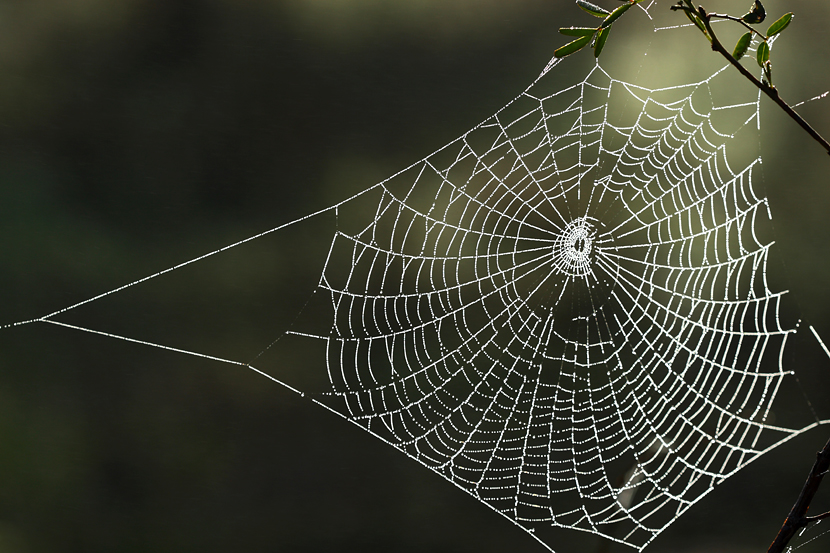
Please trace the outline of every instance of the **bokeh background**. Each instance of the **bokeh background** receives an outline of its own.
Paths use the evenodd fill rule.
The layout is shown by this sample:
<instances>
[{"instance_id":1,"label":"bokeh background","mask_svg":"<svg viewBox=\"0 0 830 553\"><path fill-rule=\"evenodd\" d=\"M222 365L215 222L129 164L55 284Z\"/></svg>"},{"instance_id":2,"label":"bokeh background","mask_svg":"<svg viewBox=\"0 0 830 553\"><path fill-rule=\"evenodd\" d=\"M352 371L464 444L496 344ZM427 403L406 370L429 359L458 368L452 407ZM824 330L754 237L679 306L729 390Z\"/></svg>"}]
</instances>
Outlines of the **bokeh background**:
<instances>
[{"instance_id":1,"label":"bokeh background","mask_svg":"<svg viewBox=\"0 0 830 553\"><path fill-rule=\"evenodd\" d=\"M591 20L566 0L0 0L0 325L38 317L340 201L434 151L500 108L538 75L562 41L555 29ZM41 324L0 330L0 552L254 551L537 552L543 549L521 530L411 460L333 415L242 367L236 367ZM317 280L328 230L310 227L261 244L270 254L239 248L218 261L175 273L156 288L120 294L78 310L64 320L202 351L258 352L280 334L305 299L296 287ZM761 147L780 255L777 262L805 322L830 337L830 157L765 101ZM648 548L655 552L764 552L800 489L814 455L830 434L825 427L808 434L760 459L700 502ZM793 103L830 91L830 4L822 0L767 1L772 17L794 10L797 18L773 50L776 83ZM649 40L634 23L628 33L618 24L608 44L615 63L641 65ZM677 43L672 75L719 63L697 35ZM797 358L814 402L830 407L830 390L819 385L830 364L814 351ZM830 136L830 97L798 108L817 129ZM706 7L742 14L749 0L723 0ZM289 350L283 359L289 374L310 361ZM828 535L801 549L825 552L830 546ZM580 551L602 551L602 546L584 535ZM830 484L814 508L830 507Z\"/></svg>"}]
</instances>

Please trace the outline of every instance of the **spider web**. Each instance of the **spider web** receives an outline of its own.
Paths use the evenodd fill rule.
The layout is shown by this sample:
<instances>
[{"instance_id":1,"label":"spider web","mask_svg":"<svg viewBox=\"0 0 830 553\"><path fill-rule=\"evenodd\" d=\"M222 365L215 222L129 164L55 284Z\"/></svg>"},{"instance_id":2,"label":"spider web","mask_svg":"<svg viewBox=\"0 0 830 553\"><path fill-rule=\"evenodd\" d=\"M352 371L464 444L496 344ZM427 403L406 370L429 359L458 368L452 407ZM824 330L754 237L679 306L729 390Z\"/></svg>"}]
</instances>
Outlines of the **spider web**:
<instances>
[{"instance_id":1,"label":"spider web","mask_svg":"<svg viewBox=\"0 0 830 553\"><path fill-rule=\"evenodd\" d=\"M522 527L550 550L556 547L553 531L560 528L589 532L640 549L721 482L770 449L822 422L795 428L774 425L767 419L780 388L794 376L782 366L783 350L796 328L781 315L786 292L775 288L766 275L773 247L768 200L759 190L761 158L744 145L759 129L759 97L723 100L724 68L698 83L651 89L617 79L598 64L568 87L554 61L519 97L464 135L396 175L336 205L35 320L68 327L246 366L304 395L304 391L245 363L61 322L61 314L304 221L334 213L337 224L313 299L328 315L326 329L304 328L302 318L286 333L320 344L328 382L313 400L397 448Z\"/></svg>"},{"instance_id":2,"label":"spider web","mask_svg":"<svg viewBox=\"0 0 830 553\"><path fill-rule=\"evenodd\" d=\"M726 145L743 127L757 127L758 104L714 105L710 80L682 87L650 90L615 80L597 65L581 83L549 94L541 81L476 129L379 186L374 217L365 227L335 235L319 286L331 299L333 325L325 340L331 392L324 403L459 486L549 544L546 528L565 527L595 533L641 548L708 491L793 431L764 424L786 372L777 362L791 332L778 316L785 293L771 289L766 274L772 243L761 238L758 230L772 219L766 199L754 189L761 159L731 168ZM609 109L627 104L631 121L611 124ZM725 112L738 122L738 130L723 133L714 123Z\"/></svg>"}]
</instances>

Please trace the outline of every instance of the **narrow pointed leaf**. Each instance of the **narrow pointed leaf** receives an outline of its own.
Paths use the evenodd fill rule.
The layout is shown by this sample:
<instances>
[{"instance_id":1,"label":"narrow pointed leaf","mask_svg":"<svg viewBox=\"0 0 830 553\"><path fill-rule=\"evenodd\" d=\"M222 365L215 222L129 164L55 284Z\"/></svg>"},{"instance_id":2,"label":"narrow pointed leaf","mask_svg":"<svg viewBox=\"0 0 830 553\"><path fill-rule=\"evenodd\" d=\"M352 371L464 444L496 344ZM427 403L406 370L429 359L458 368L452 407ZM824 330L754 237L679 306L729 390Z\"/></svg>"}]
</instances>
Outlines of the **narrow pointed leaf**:
<instances>
[{"instance_id":1,"label":"narrow pointed leaf","mask_svg":"<svg viewBox=\"0 0 830 553\"><path fill-rule=\"evenodd\" d=\"M751 43L752 36L752 32L747 32L739 38L736 45L733 53L733 57L737 60L740 60L746 53Z\"/></svg>"},{"instance_id":2,"label":"narrow pointed leaf","mask_svg":"<svg viewBox=\"0 0 830 553\"><path fill-rule=\"evenodd\" d=\"M566 28L560 28L559 31L561 34L569 36L577 36L577 37L593 35L597 30L597 28L571 27Z\"/></svg>"},{"instance_id":3,"label":"narrow pointed leaf","mask_svg":"<svg viewBox=\"0 0 830 553\"><path fill-rule=\"evenodd\" d=\"M580 50L591 42L592 36L588 35L579 38L561 47L554 52L555 57L559 58L563 58Z\"/></svg>"},{"instance_id":4,"label":"narrow pointed leaf","mask_svg":"<svg viewBox=\"0 0 830 553\"><path fill-rule=\"evenodd\" d=\"M793 13L791 12L786 14L773 23L769 28L767 32L767 36L770 37L783 31L790 23L793 17Z\"/></svg>"},{"instance_id":5,"label":"narrow pointed leaf","mask_svg":"<svg viewBox=\"0 0 830 553\"><path fill-rule=\"evenodd\" d=\"M611 12L605 19L602 23L600 27L603 28L607 28L630 8L635 4L630 3L626 3L618 7Z\"/></svg>"},{"instance_id":6,"label":"narrow pointed leaf","mask_svg":"<svg viewBox=\"0 0 830 553\"><path fill-rule=\"evenodd\" d=\"M582 9L588 13L597 17L604 18L611 13L610 12L585 0L577 0L577 5Z\"/></svg>"},{"instance_id":7,"label":"narrow pointed leaf","mask_svg":"<svg viewBox=\"0 0 830 553\"><path fill-rule=\"evenodd\" d=\"M597 59L600 55L603 49L611 29L611 27L607 27L600 30L597 36L594 46L595 56Z\"/></svg>"},{"instance_id":8,"label":"narrow pointed leaf","mask_svg":"<svg viewBox=\"0 0 830 553\"><path fill-rule=\"evenodd\" d=\"M759 66L763 67L769 60L770 51L767 42L761 42L758 47L757 54L757 61Z\"/></svg>"},{"instance_id":9,"label":"narrow pointed leaf","mask_svg":"<svg viewBox=\"0 0 830 553\"><path fill-rule=\"evenodd\" d=\"M686 15L691 22L695 24L698 28L706 34L707 32L704 24L697 15L695 15L687 11L683 10Z\"/></svg>"}]
</instances>

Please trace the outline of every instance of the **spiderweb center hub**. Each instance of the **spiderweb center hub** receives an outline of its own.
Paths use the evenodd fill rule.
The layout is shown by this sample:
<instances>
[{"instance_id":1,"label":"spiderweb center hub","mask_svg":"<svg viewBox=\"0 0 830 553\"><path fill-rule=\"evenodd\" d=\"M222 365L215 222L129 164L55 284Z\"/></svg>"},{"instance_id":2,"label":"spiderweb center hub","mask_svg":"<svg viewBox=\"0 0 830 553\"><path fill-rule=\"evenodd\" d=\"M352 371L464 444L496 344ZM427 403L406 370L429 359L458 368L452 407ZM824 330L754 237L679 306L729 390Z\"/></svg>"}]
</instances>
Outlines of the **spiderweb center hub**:
<instances>
[{"instance_id":1,"label":"spiderweb center hub","mask_svg":"<svg viewBox=\"0 0 830 553\"><path fill-rule=\"evenodd\" d=\"M575 277L583 277L591 273L591 267L592 255L594 248L593 244L597 234L596 226L586 218L580 217L570 222L557 238L553 247L553 266L556 271Z\"/></svg>"}]
</instances>

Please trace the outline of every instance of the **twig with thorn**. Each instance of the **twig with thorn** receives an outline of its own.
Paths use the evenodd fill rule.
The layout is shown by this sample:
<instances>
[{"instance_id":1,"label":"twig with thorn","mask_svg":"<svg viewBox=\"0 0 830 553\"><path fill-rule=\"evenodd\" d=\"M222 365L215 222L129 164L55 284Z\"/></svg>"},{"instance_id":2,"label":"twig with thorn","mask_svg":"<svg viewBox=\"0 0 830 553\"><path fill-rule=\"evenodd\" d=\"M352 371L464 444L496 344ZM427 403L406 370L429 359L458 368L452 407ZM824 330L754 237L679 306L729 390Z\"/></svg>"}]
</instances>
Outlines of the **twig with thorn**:
<instances>
[{"instance_id":1,"label":"twig with thorn","mask_svg":"<svg viewBox=\"0 0 830 553\"><path fill-rule=\"evenodd\" d=\"M829 440L822 450L817 453L817 458L812 468L797 500L786 519L774 541L768 549L768 553L783 553L790 540L796 535L798 531L812 523L820 521L830 517L830 511L814 516L807 516L807 512L813 499L817 492L823 478L830 470L830 442Z\"/></svg>"}]
</instances>

